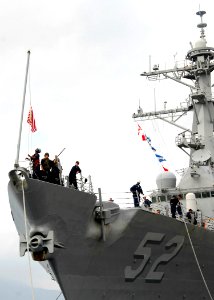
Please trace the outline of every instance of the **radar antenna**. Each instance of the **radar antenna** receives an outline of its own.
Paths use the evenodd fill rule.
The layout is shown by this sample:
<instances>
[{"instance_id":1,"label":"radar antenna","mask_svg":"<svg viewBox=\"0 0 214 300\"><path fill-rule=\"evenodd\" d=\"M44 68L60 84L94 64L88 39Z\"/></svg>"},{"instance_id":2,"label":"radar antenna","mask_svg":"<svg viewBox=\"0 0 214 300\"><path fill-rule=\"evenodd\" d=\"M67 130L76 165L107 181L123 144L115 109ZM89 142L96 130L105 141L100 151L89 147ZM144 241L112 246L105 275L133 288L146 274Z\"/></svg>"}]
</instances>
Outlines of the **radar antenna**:
<instances>
[{"instance_id":1,"label":"radar antenna","mask_svg":"<svg viewBox=\"0 0 214 300\"><path fill-rule=\"evenodd\" d=\"M207 24L203 22L203 15L207 13L204 11L199 10L196 14L197 15L199 15L201 19L201 23L200 23L196 26L199 28L201 28L201 36L199 37L204 38L205 38L205 33L204 29L207 25Z\"/></svg>"}]
</instances>

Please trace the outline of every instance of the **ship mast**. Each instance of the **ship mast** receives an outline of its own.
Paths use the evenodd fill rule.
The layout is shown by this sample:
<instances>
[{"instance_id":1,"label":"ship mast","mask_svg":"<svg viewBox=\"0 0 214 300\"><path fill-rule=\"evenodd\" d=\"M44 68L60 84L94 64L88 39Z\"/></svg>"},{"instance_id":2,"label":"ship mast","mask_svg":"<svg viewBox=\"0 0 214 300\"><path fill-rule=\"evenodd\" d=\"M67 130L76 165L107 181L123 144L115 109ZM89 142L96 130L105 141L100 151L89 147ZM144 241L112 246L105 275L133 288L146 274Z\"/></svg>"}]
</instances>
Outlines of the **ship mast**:
<instances>
[{"instance_id":1,"label":"ship mast","mask_svg":"<svg viewBox=\"0 0 214 300\"><path fill-rule=\"evenodd\" d=\"M142 73L141 76L147 77L150 80L155 80L167 78L189 87L191 92L188 100L186 103L186 107L182 107L174 109L166 109L158 111L146 112L145 113L141 107L136 113L133 114L133 118L140 120L159 119L166 121L183 129L184 130L176 139L176 144L190 156L190 165L193 163L197 163L197 165L214 165L214 140L213 136L214 120L214 109L211 88L211 73L214 69L214 48L206 46L207 42L205 38L205 28L207 24L203 22L203 15L207 12L203 11L198 11L196 14L201 17L201 21L197 26L200 30L200 38L192 49L187 52L186 58L186 62L183 67L179 67L175 66L174 68L165 70L159 70L159 65L154 65L153 70L151 71ZM193 111L193 121L191 130L184 127L176 123L183 115L187 114L188 111ZM187 83L188 78L194 85ZM188 147L190 154L186 151Z\"/></svg>"},{"instance_id":2,"label":"ship mast","mask_svg":"<svg viewBox=\"0 0 214 300\"><path fill-rule=\"evenodd\" d=\"M185 106L174 109L166 109L165 106L163 110L148 112L144 112L140 106L137 112L132 115L134 119L142 121L154 119L160 119L183 129L183 131L176 138L176 145L187 154L189 155L189 166L185 171L181 179L178 187L183 188L213 186L214 178L214 139L213 135L214 125L214 99L212 98L211 83L211 73L214 69L214 47L208 47L205 35L205 28L207 24L203 22L203 17L206 12L201 10L196 13L200 17L201 21L197 26L200 30L200 37L194 46L190 42L191 48L187 53L185 62L183 68L176 65L173 69L159 70L159 65L154 65L153 70L148 72L144 72L140 75L150 80L170 79L190 88L190 94ZM185 128L177 123L180 118L188 113L189 111L193 112L192 129ZM190 84L187 80L191 80Z\"/></svg>"},{"instance_id":3,"label":"ship mast","mask_svg":"<svg viewBox=\"0 0 214 300\"><path fill-rule=\"evenodd\" d=\"M17 148L17 152L14 167L17 168L19 167L19 161L20 147L21 143L22 127L24 111L25 103L26 90L27 84L28 73L29 67L30 55L30 51L28 51L27 54L27 59L26 70L24 84L23 98L22 102L22 106L20 120L19 132L18 139Z\"/></svg>"}]
</instances>

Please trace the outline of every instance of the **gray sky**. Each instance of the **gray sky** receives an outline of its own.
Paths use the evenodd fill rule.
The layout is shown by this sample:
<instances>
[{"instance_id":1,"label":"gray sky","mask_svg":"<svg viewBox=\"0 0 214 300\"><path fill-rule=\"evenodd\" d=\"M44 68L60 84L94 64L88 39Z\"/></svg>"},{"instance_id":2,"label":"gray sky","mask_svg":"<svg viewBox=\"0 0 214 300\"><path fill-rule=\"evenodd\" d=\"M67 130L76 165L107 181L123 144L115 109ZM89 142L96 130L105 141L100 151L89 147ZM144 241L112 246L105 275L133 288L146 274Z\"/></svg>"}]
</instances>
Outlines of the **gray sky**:
<instances>
[{"instance_id":1,"label":"gray sky","mask_svg":"<svg viewBox=\"0 0 214 300\"><path fill-rule=\"evenodd\" d=\"M167 101L167 108L175 108L188 97L189 89L169 81L151 82L141 77L140 73L148 70L149 54L153 64L159 63L161 68L172 67L174 63L173 55L177 53L176 60L183 60L190 47L189 42L194 43L199 37L197 26L199 19L195 14L200 5L194 0L184 1L104 0L42 1L20 0L4 1L0 0L0 73L1 87L0 91L1 111L0 125L1 131L1 181L0 186L2 206L0 218L0 231L2 242L0 261L1 267L0 278L13 279L22 282L28 282L28 268L26 258L18 258L18 237L10 213L7 192L8 172L13 167L15 159L26 63L28 50L31 49L30 70L30 87L27 91L20 160L22 160L37 147L42 148L42 157L47 150L52 158L65 147L61 160L66 175L76 160L80 160L80 166L85 177L91 174L95 190L100 187L107 197L116 192L126 192L137 180L141 180L144 191L155 188L155 180L162 168L148 145L139 140L136 124L131 117L138 107L139 98L144 111L154 110L154 88L156 92L157 109L163 109L163 102ZM151 137L153 147L168 160L165 165L172 172L187 165L188 159L174 144L175 136L180 130L158 122L140 123L145 133ZM203 20L209 24L206 33L209 46L214 46L213 28L214 24L212 1L204 0L200 2L201 9L208 11ZM39 287L55 287L40 266L33 262L33 274L35 285ZM30 103L30 93L38 131L33 134L29 144L29 127L26 121Z\"/></svg>"}]
</instances>

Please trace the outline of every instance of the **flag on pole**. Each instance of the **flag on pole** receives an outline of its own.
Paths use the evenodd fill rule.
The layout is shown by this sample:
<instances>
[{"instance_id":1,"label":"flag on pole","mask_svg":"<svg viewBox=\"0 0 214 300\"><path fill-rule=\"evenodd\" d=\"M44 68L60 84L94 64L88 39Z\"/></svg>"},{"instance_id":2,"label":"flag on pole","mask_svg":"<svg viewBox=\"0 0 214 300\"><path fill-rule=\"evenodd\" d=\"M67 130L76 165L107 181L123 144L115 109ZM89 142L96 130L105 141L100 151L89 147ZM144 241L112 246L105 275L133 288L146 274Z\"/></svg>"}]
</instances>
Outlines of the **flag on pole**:
<instances>
[{"instance_id":1,"label":"flag on pole","mask_svg":"<svg viewBox=\"0 0 214 300\"><path fill-rule=\"evenodd\" d=\"M28 114L27 122L31 127L31 131L33 132L37 131L37 130L34 117L33 110L31 106Z\"/></svg>"}]
</instances>

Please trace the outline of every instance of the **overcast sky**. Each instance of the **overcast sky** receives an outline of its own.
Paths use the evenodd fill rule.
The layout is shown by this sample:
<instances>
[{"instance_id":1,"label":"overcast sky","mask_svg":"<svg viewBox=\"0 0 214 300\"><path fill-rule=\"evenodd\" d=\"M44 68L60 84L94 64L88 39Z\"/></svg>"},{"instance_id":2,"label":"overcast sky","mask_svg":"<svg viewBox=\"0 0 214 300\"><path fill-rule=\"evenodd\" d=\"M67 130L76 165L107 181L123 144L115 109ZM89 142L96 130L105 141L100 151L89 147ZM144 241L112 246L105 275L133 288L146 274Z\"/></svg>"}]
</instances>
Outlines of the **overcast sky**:
<instances>
[{"instance_id":1,"label":"overcast sky","mask_svg":"<svg viewBox=\"0 0 214 300\"><path fill-rule=\"evenodd\" d=\"M104 193L104 198L112 195L116 192L126 192L137 180L141 180L142 186L145 192L155 187L155 178L161 171L161 166L148 145L140 140L137 134L137 126L131 115L137 111L139 100L144 111L154 110L154 89L156 96L156 109L163 109L165 100L168 108L176 108L188 97L189 89L169 81L151 82L140 76L143 71L148 71L150 54L153 64L160 64L160 68L173 67L174 57L178 60L183 60L190 47L190 41L194 44L199 37L197 26L201 19L195 14L200 5L196 0L181 1L109 0L30 1L6 1L0 0L0 75L1 85L0 94L1 108L0 112L1 144L1 177L0 190L1 194L0 231L1 237L0 278L28 282L28 270L26 258L18 258L18 237L11 217L7 193L8 173L15 161L27 55L27 51L31 49L30 68L30 79L27 90L20 158L23 162L28 153L32 154L37 147L42 149L42 156L49 151L51 159L65 147L61 160L65 175L69 173L71 167L78 159L84 176L91 174L95 192L99 186ZM181 131L160 122L145 122L140 124L146 134L150 136L153 145L166 160L165 166L172 172L188 165L188 157L174 145L175 136ZM208 11L203 20L208 24L206 32L209 47L214 45L214 31L213 5L212 1L204 0L200 2L201 9ZM33 274L35 286L49 288L55 288L41 267L33 262ZM38 131L32 135L32 139L29 144L29 127L26 121L31 99Z\"/></svg>"}]
</instances>

